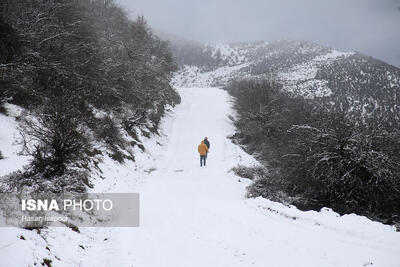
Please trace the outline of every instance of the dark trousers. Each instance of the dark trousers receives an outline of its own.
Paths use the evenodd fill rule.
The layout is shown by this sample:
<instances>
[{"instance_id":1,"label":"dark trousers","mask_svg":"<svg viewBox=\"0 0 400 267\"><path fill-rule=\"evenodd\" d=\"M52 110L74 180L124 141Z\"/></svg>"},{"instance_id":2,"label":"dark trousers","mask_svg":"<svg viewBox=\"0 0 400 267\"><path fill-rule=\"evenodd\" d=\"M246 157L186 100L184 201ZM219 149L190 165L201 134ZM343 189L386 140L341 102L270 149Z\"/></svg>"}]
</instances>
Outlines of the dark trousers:
<instances>
[{"instance_id":1,"label":"dark trousers","mask_svg":"<svg viewBox=\"0 0 400 267\"><path fill-rule=\"evenodd\" d=\"M200 155L200 166L204 166L202 165L206 166L206 157L208 156L204 155Z\"/></svg>"}]
</instances>

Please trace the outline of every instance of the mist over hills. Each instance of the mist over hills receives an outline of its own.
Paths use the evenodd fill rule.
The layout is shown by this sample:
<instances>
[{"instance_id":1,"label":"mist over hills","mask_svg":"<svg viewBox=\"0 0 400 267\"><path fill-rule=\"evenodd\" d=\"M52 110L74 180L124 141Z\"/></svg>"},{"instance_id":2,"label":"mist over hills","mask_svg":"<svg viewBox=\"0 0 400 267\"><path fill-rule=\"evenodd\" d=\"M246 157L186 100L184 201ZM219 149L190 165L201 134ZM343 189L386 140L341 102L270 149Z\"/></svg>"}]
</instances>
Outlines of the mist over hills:
<instances>
[{"instance_id":1,"label":"mist over hills","mask_svg":"<svg viewBox=\"0 0 400 267\"><path fill-rule=\"evenodd\" d=\"M180 69L173 82L177 86L224 86L234 79L254 78L259 79L271 79L282 84L284 90L308 99L317 98L339 102L353 112L365 114L382 111L389 112L397 119L399 113L400 69L396 67L379 60L357 52L342 52L306 41L288 40L269 42L259 42L224 44L204 44L176 39L170 41L173 52L179 65Z\"/></svg>"}]
</instances>

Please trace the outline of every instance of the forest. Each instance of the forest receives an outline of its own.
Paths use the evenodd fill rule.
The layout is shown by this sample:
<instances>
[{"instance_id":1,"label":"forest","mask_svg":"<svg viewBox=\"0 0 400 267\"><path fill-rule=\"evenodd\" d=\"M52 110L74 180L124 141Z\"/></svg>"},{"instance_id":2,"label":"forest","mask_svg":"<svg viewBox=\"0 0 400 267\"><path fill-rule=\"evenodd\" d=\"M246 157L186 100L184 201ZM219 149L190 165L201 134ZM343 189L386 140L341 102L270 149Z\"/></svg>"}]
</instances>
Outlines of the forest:
<instances>
[{"instance_id":1,"label":"forest","mask_svg":"<svg viewBox=\"0 0 400 267\"><path fill-rule=\"evenodd\" d=\"M64 191L84 192L90 184L90 173L97 163L94 159L104 153L121 163L127 160L134 160L133 147L138 146L143 149L138 136L148 136L152 133L157 133L160 120L168 106L172 106L180 102L180 97L170 84L171 75L177 68L167 42L161 40L153 34L143 17L139 17L134 21L130 20L124 10L111 0L58 0L40 1L5 0L1 2L0 22L0 112L7 114L6 102L23 108L23 112L18 120L20 134L17 141L23 147L22 154L30 157L30 163L23 170L9 175L5 180L9 182L4 190L22 190L59 192Z\"/></svg>"}]
</instances>

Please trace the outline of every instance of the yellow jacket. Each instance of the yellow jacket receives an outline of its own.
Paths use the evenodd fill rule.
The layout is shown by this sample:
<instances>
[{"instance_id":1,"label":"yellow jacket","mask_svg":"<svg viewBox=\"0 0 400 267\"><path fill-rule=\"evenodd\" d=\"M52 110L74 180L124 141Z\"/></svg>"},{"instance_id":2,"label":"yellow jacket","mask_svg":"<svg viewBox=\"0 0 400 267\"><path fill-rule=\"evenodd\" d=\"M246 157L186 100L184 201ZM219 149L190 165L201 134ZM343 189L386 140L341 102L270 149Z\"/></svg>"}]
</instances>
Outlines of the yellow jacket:
<instances>
[{"instance_id":1,"label":"yellow jacket","mask_svg":"<svg viewBox=\"0 0 400 267\"><path fill-rule=\"evenodd\" d=\"M200 145L198 147L198 151L200 154L201 155L207 155L208 149L207 145L203 142L205 141L202 141Z\"/></svg>"}]
</instances>

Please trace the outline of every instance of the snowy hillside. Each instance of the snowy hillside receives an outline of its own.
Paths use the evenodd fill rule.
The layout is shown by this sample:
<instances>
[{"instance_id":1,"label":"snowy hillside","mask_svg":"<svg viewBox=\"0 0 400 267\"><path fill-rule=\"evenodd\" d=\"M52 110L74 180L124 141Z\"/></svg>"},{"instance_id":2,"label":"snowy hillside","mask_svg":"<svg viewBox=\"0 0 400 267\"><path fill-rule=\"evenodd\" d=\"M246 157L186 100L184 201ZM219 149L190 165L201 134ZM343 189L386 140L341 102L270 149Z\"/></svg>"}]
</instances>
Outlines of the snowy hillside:
<instances>
[{"instance_id":1,"label":"snowy hillside","mask_svg":"<svg viewBox=\"0 0 400 267\"><path fill-rule=\"evenodd\" d=\"M360 90L365 90L366 94L376 94L391 95L400 90L400 69L380 61L355 52L341 52L315 44L307 42L288 40L269 43L248 43L204 45L203 50L203 57L211 60L198 62L189 61L185 65L185 55L175 52L181 63L181 69L173 81L176 86L222 86L233 79L251 77L264 78L272 78L282 84L286 90L308 98L328 96L348 96L355 97Z\"/></svg>"},{"instance_id":2,"label":"snowy hillside","mask_svg":"<svg viewBox=\"0 0 400 267\"><path fill-rule=\"evenodd\" d=\"M293 81L299 81L315 69L315 62L323 61L324 57L332 60L340 56L336 51L313 44L305 42L291 41L283 41L270 43L266 42L223 44L208 44L203 46L203 57L210 57L210 61L196 63L194 64L185 64L185 58L179 60L179 57L185 56L175 52L179 62L183 62L181 65L182 69L175 77L174 83L178 86L199 85L215 86L216 85L223 85L235 78L262 76L273 73L278 74L282 73L282 79L287 78L283 75L285 71L290 73L297 68L299 75L290 78ZM310 79L309 74L306 79Z\"/></svg>"},{"instance_id":3,"label":"snowy hillside","mask_svg":"<svg viewBox=\"0 0 400 267\"><path fill-rule=\"evenodd\" d=\"M342 52L308 42L291 40L285 40L269 43L264 42L252 43L218 44L211 44L203 45L200 53L198 44L196 48L196 57L186 57L194 48L190 45L172 42L176 56L182 65L172 82L175 86L192 87L224 86L233 80L248 79L267 79L281 84L283 89L293 95L311 99L318 98L326 103L330 103L331 107L326 106L327 109L345 109L355 117L372 118L379 119L384 112L388 124L393 125L400 119L400 69L375 59L356 52Z\"/></svg>"},{"instance_id":4,"label":"snowy hillside","mask_svg":"<svg viewBox=\"0 0 400 267\"><path fill-rule=\"evenodd\" d=\"M325 54L315 57L310 60L303 63L297 64L277 74L277 79L283 82L285 86L284 89L291 92L297 93L305 97L313 98L314 97L319 97L328 96L332 94L331 89L327 86L328 80L318 79L317 78L318 71L321 66L329 65L338 60L343 60L355 53L345 53L333 50Z\"/></svg>"},{"instance_id":5,"label":"snowy hillside","mask_svg":"<svg viewBox=\"0 0 400 267\"><path fill-rule=\"evenodd\" d=\"M353 214L341 216L328 209L306 212L261 198L245 199L245 188L252 181L234 176L230 169L238 164L250 166L258 164L255 160L228 139L234 130L230 117L232 113L230 98L225 91L215 88L183 88L179 90L183 101L173 112L166 115L162 122L162 136L144 140L146 152L136 152L138 162L121 165L106 158L100 167L104 173L104 179L99 178L94 181L93 192L141 192L141 226L136 228L80 228L79 233L67 228L51 228L38 231L13 228L0 228L0 266L36 266L51 261L51 266L139 266L148 267L171 266L245 266L302 266L307 267L336 266L367 266L394 267L400 264L400 234L393 228ZM212 143L206 167L199 167L196 145L207 135ZM206 99L208 109L203 109Z\"/></svg>"}]
</instances>

